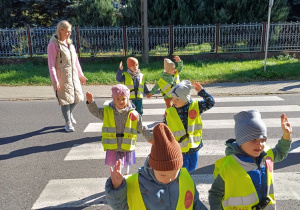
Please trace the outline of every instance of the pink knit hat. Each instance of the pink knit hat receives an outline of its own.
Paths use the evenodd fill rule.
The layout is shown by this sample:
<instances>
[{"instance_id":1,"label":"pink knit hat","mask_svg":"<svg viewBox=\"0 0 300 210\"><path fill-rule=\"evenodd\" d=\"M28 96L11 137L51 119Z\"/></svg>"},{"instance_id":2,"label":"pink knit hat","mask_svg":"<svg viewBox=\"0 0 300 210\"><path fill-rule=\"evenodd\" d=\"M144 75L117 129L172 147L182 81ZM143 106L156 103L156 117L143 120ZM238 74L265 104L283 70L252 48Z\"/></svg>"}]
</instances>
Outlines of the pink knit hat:
<instances>
[{"instance_id":1,"label":"pink knit hat","mask_svg":"<svg viewBox=\"0 0 300 210\"><path fill-rule=\"evenodd\" d=\"M122 84L116 84L118 85L114 85L112 88L112 98L114 98L118 96L125 95L128 99L130 96L130 90L127 88L128 87Z\"/></svg>"}]
</instances>

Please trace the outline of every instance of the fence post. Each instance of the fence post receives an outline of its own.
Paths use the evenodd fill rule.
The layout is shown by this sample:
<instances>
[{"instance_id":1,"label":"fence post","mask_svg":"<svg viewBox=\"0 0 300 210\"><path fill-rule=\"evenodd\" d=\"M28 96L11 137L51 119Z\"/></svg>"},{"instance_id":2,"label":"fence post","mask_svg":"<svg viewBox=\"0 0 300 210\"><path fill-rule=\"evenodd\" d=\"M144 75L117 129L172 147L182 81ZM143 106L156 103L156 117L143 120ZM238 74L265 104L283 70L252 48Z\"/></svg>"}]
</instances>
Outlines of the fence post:
<instances>
[{"instance_id":1,"label":"fence post","mask_svg":"<svg viewBox=\"0 0 300 210\"><path fill-rule=\"evenodd\" d=\"M81 57L80 53L80 49L79 34L79 29L77 25L75 28L76 33L76 37L77 47L78 57Z\"/></svg>"},{"instance_id":2,"label":"fence post","mask_svg":"<svg viewBox=\"0 0 300 210\"><path fill-rule=\"evenodd\" d=\"M124 46L123 44L124 48L124 54L126 58L127 54L127 39L126 36L127 38L126 34L127 36L126 30L127 32L126 27L124 24L123 29L123 40Z\"/></svg>"},{"instance_id":3,"label":"fence post","mask_svg":"<svg viewBox=\"0 0 300 210\"><path fill-rule=\"evenodd\" d=\"M216 46L215 45L216 53L218 53L219 37L219 22L216 26L216 37L215 44Z\"/></svg>"},{"instance_id":4,"label":"fence post","mask_svg":"<svg viewBox=\"0 0 300 210\"><path fill-rule=\"evenodd\" d=\"M31 28L27 27L27 33L28 41L28 45L31 59L33 57L32 50L31 38L30 29Z\"/></svg>"},{"instance_id":5,"label":"fence post","mask_svg":"<svg viewBox=\"0 0 300 210\"><path fill-rule=\"evenodd\" d=\"M172 56L174 52L173 43L173 25L170 25L169 32L170 37L169 35L170 38L169 43L169 56Z\"/></svg>"},{"instance_id":6,"label":"fence post","mask_svg":"<svg viewBox=\"0 0 300 210\"><path fill-rule=\"evenodd\" d=\"M266 35L265 37L266 31L266 22L263 22L263 26L262 41L261 52L263 53L265 50L265 41Z\"/></svg>"}]
</instances>

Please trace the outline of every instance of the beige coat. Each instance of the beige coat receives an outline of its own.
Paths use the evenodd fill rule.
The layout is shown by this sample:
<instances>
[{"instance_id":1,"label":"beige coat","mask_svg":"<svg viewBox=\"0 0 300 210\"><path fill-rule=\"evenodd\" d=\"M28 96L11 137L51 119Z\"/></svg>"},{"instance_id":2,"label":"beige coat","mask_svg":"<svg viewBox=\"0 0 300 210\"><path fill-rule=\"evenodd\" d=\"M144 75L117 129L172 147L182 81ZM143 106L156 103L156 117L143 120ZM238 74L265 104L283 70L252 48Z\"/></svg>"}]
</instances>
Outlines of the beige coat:
<instances>
[{"instance_id":1,"label":"beige coat","mask_svg":"<svg viewBox=\"0 0 300 210\"><path fill-rule=\"evenodd\" d=\"M69 47L58 43L58 40L53 36L50 40L50 42L54 42L58 47L59 51L56 57L56 63L55 67L58 81L60 85L60 89L56 91L56 96L58 99L60 105L66 105L80 102L84 100L83 92L82 89L78 74L78 71L75 64L77 57L76 51L74 45L70 43Z\"/></svg>"}]
</instances>

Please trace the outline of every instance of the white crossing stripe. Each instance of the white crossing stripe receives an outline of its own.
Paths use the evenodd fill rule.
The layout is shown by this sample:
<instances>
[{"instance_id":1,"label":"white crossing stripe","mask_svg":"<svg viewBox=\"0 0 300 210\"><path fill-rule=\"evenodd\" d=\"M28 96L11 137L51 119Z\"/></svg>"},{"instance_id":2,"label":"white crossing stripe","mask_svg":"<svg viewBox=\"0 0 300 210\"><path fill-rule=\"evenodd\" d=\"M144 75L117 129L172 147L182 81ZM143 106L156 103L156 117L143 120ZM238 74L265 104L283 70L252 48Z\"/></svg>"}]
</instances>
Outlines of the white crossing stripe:
<instances>
[{"instance_id":1,"label":"white crossing stripe","mask_svg":"<svg viewBox=\"0 0 300 210\"><path fill-rule=\"evenodd\" d=\"M237 113L241 111L250 110L256 110L262 113L265 112L282 112L280 113L289 112L293 112L300 111L300 106L296 105L286 105L284 106L245 106L235 107L214 107L204 112L202 115L204 114L221 113ZM156 116L157 115L164 115L166 109L164 108L162 109L144 109L143 112L143 116L149 115L153 115L154 112Z\"/></svg>"},{"instance_id":2,"label":"white crossing stripe","mask_svg":"<svg viewBox=\"0 0 300 210\"><path fill-rule=\"evenodd\" d=\"M233 119L230 119L226 120L202 120L203 124L203 129L213 129L234 128L234 121ZM267 118L263 119L263 120L268 128L275 127L281 127L280 116L277 117L279 118ZM101 129L103 124L104 123L101 122L97 123L89 123L85 129L84 132L101 132ZM295 127L300 127L300 119L298 118L288 118L288 120L294 128ZM149 126L147 127L152 128L156 125L160 122L154 121L144 121L143 125Z\"/></svg>"},{"instance_id":3,"label":"white crossing stripe","mask_svg":"<svg viewBox=\"0 0 300 210\"><path fill-rule=\"evenodd\" d=\"M32 209L55 208L69 208L89 206L106 206L107 204L104 191L107 178L84 178L80 179L58 179L50 180L33 206ZM274 177L275 196L277 200L300 200L300 181L300 173L276 173L275 171ZM196 175L191 175L195 183L200 196L200 200L204 202L208 202L208 191L210 188L213 181L213 174L198 174Z\"/></svg>"},{"instance_id":4,"label":"white crossing stripe","mask_svg":"<svg viewBox=\"0 0 300 210\"><path fill-rule=\"evenodd\" d=\"M78 144L74 145L66 156L64 160L66 161L79 160L104 159L106 154L100 141L98 142L88 143L82 144ZM199 150L199 156L208 155L212 155L225 156L225 150L226 146L224 144L226 140L203 140L204 147ZM147 157L150 152L151 148L151 144L147 142L137 142L136 147L136 157ZM290 153L300 153L300 141L297 141L292 143L291 149ZM267 144L270 148L274 148L277 143L279 139L268 139ZM294 139L300 139L295 137L294 137Z\"/></svg>"},{"instance_id":5,"label":"white crossing stripe","mask_svg":"<svg viewBox=\"0 0 300 210\"><path fill-rule=\"evenodd\" d=\"M267 101L281 101L285 100L277 96L244 96L242 97L214 97L215 101L216 102L242 102ZM152 98L148 99L144 98L143 101L143 103L144 105L149 104L165 104L163 98ZM103 105L108 105L112 100L112 99L110 100L106 100ZM201 100L201 97L193 97L193 99L197 100Z\"/></svg>"}]
</instances>

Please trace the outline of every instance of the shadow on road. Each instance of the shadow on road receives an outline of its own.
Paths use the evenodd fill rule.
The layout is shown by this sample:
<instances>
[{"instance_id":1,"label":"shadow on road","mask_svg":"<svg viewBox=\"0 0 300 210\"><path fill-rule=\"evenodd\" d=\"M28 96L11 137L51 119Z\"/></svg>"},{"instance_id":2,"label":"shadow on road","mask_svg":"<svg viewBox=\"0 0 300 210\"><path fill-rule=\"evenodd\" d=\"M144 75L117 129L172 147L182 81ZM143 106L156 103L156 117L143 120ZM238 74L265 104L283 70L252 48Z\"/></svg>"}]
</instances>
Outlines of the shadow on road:
<instances>
[{"instance_id":1,"label":"shadow on road","mask_svg":"<svg viewBox=\"0 0 300 210\"><path fill-rule=\"evenodd\" d=\"M0 138L0 145L8 144L11 143L28 138L35 136L42 135L50 133L66 132L64 128L64 126L48 126L36 131L31 132L19 135L13 136L8 137Z\"/></svg>"},{"instance_id":2,"label":"shadow on road","mask_svg":"<svg viewBox=\"0 0 300 210\"><path fill-rule=\"evenodd\" d=\"M287 86L283 88L279 89L282 91L288 91L293 89L300 88L300 85L290 85L292 86Z\"/></svg>"},{"instance_id":3,"label":"shadow on road","mask_svg":"<svg viewBox=\"0 0 300 210\"><path fill-rule=\"evenodd\" d=\"M46 152L59 150L61 149L70 148L74 146L74 144L82 144L86 143L99 142L100 140L99 136L95 137L90 137L78 139L67 141L57 143L43 146L36 146L25 148L24 148L10 152L9 154L0 155L0 160L5 160L13 158L19 157L36 153Z\"/></svg>"}]
</instances>

